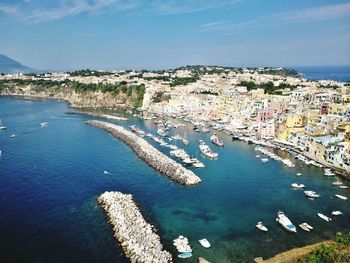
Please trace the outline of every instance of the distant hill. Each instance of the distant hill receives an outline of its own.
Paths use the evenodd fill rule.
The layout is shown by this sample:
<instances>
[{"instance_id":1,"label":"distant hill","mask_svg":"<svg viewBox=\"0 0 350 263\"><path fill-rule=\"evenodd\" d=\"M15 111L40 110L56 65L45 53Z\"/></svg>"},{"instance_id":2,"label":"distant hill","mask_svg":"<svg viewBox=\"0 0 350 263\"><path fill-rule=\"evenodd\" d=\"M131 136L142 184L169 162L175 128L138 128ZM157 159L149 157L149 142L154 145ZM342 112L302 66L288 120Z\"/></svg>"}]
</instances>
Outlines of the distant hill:
<instances>
[{"instance_id":1,"label":"distant hill","mask_svg":"<svg viewBox=\"0 0 350 263\"><path fill-rule=\"evenodd\" d=\"M34 72L35 70L25 66L18 62L4 55L0 54L0 73L18 73L22 72L25 73L30 72Z\"/></svg>"}]
</instances>

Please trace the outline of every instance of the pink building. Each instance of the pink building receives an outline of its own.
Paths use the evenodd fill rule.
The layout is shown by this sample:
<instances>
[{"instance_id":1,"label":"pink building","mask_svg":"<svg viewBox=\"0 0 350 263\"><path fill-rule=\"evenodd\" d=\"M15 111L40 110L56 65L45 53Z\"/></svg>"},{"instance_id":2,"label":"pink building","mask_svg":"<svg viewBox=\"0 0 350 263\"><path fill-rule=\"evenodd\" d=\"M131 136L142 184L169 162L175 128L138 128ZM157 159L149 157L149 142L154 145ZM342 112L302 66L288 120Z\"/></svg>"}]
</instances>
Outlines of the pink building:
<instances>
[{"instance_id":1,"label":"pink building","mask_svg":"<svg viewBox=\"0 0 350 263\"><path fill-rule=\"evenodd\" d=\"M259 110L257 111L256 120L258 123L263 122L265 122L272 119L273 117L273 111L270 109L266 110Z\"/></svg>"},{"instance_id":2,"label":"pink building","mask_svg":"<svg viewBox=\"0 0 350 263\"><path fill-rule=\"evenodd\" d=\"M274 121L269 121L271 122L259 122L258 127L258 133L260 137L260 138L265 139L274 138L275 136L275 125Z\"/></svg>"},{"instance_id":3,"label":"pink building","mask_svg":"<svg viewBox=\"0 0 350 263\"><path fill-rule=\"evenodd\" d=\"M273 113L277 114L281 114L283 111L283 103L282 103L278 101L269 101L268 104L268 108L272 110Z\"/></svg>"}]
</instances>

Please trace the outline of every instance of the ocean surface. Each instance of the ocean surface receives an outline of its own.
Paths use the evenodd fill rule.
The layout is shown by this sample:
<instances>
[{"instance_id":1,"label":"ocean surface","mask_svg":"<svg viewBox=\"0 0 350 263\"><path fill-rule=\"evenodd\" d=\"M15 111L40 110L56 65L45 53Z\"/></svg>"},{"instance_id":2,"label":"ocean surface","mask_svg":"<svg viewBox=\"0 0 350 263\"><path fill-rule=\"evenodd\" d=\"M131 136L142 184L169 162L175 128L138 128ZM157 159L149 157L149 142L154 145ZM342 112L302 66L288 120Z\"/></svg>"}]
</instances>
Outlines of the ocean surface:
<instances>
[{"instance_id":1,"label":"ocean surface","mask_svg":"<svg viewBox=\"0 0 350 263\"><path fill-rule=\"evenodd\" d=\"M350 81L350 65L348 66L329 66L307 67L295 67L295 69L304 74L304 77L311 80L332 80L339 81L343 82Z\"/></svg>"},{"instance_id":2,"label":"ocean surface","mask_svg":"<svg viewBox=\"0 0 350 263\"><path fill-rule=\"evenodd\" d=\"M206 168L195 170L203 182L190 188L174 183L151 168L136 156L127 146L103 131L83 123L92 117L77 115L64 115L65 111L70 110L66 103L50 100L37 101L21 100L0 96L0 117L7 129L0 132L0 213L0 262L24 262L28 263L47 262L127 262L114 238L106 216L96 202L96 197L106 191L119 191L133 194L146 219L156 225L165 247L174 255L175 262L197 262L197 257L201 256L213 262L251 262L254 257L261 256L266 258L283 251L333 237L336 232L350 231L350 202L335 198L333 194L341 194L350 197L349 190L340 189L330 184L337 179L324 177L321 168L309 167L298 161L293 169L272 160L264 164L256 156L255 146L232 140L229 136L219 133L226 145L223 149L210 144L208 134L196 134L190 125L175 130L180 135L186 134L191 144L186 149L205 163ZM299 228L296 234L288 233L274 221L279 210L283 210L295 225L306 222L316 228L308 234ZM190 259L178 260L171 240L180 235L188 236L195 255ZM203 139L220 154L218 160L210 160L198 153L198 139ZM126 126L135 124L147 132L156 133L156 127L153 122L126 115L130 120L119 124ZM321 198L314 200L307 199L301 190L293 190L290 185L295 182L302 183L321 194ZM332 210L341 210L345 214L327 222L317 217L318 211L330 215ZM259 232L254 225L261 220L270 230L266 233ZM213 246L209 249L203 248L197 241L206 237ZM276 151L279 156L293 158L284 152ZM42 129L39 122L48 122L48 126ZM168 154L169 149L155 146ZM299 172L303 173L300 178L295 175ZM8 138L12 134L16 134L16 138ZM110 175L104 174L105 169Z\"/></svg>"}]
</instances>

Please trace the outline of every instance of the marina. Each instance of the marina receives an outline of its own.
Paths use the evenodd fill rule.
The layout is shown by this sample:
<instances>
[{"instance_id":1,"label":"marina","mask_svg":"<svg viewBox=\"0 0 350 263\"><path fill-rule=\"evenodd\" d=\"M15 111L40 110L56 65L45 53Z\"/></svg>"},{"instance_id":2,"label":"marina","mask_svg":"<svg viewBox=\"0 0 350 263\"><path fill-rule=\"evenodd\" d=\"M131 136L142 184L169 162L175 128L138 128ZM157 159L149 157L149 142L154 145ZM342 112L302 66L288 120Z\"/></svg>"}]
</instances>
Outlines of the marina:
<instances>
[{"instance_id":1,"label":"marina","mask_svg":"<svg viewBox=\"0 0 350 263\"><path fill-rule=\"evenodd\" d=\"M0 161L3 169L2 206L5 212L0 225L3 236L0 252L7 257L14 256L14 251L9 244L17 243L19 248L27 255L33 253L19 240L22 235L37 237L32 242L33 246L45 247L45 252L35 252L48 262L53 256L62 261L69 257L77 261L98 262L127 262L121 248L116 247L113 233L103 210L96 206L96 197L105 191L119 191L132 194L138 202L139 207L147 222L152 222L158 230L164 247L173 257L173 262L184 262L172 243L180 234L188 238L192 251L186 262L197 262L199 256L213 262L233 262L250 262L256 257L267 258L287 249L306 245L332 237L334 233L348 230L349 202L336 198L335 194L349 197L349 190L339 188L349 184L340 178L324 176L323 169L305 164L303 160L292 160L296 167L289 167L282 162L270 161L264 164L256 156L255 145L238 140L233 142L231 136L216 130L226 147L211 146L210 133L195 132L190 124L168 129L169 136L186 135L190 145L186 146L179 140L175 143L163 138L168 147L150 138L156 136L158 127L152 120L143 120L135 116L126 115L127 121L121 123L125 130L134 125L145 133L143 139L173 160L182 160L170 155L170 146L184 149L187 154L196 158L206 166L201 169L191 166L185 167L202 178L201 184L188 188L175 183L148 166L125 144L104 132L83 124L91 118L80 114L73 119L52 118L46 129L40 129L37 124L54 116L61 117L68 108L66 104L51 101L29 102L0 97L3 101L2 118L8 129L0 132L2 155ZM45 226L54 230L58 239L53 243L48 242L46 234L10 224L15 220L19 222L30 221L35 226ZM292 234L274 221L279 210L283 211L298 229L297 234ZM292 183L303 184L322 196L318 199L308 201L301 190L291 190ZM215 162L201 154L198 143L201 139L220 155ZM332 211L342 211L343 215L329 222L322 220L317 214L331 215ZM285 151L272 148L268 150L285 159L292 159L293 155ZM24 115L23 110L37 110L38 115L34 120ZM301 222L306 222L315 228L310 233L299 228ZM256 226L259 220L269 229L263 234ZM45 152L46 159L40 159L31 153L39 150ZM203 247L198 241L205 238L210 241L210 249ZM29 212L13 217L12 210ZM13 133L20 135L14 141L8 138ZM344 184L338 186L332 184L336 178ZM63 161L65 166L54 172ZM78 248L72 250L68 249L76 243ZM28 181L37 188L28 188ZM61 129L66 132L57 134L57 129ZM61 143L52 144L53 139ZM300 172L303 176L295 177ZM134 136L142 137L135 132ZM16 189L12 190L15 183Z\"/></svg>"}]
</instances>

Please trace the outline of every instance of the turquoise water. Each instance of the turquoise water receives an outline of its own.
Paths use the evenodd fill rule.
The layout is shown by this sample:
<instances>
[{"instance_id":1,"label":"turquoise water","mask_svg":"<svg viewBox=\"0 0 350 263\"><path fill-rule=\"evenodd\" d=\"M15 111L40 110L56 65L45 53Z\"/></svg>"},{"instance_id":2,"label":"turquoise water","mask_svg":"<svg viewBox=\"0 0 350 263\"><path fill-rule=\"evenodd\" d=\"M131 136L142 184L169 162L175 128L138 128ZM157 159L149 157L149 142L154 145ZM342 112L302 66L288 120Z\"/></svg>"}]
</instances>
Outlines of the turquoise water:
<instances>
[{"instance_id":1,"label":"turquoise water","mask_svg":"<svg viewBox=\"0 0 350 263\"><path fill-rule=\"evenodd\" d=\"M219 153L219 160L212 161L198 154L197 140L204 139L209 143L209 135L195 133L191 127L176 129L180 135L186 134L191 143L186 149L205 163L207 168L194 171L202 178L202 183L193 187L185 187L172 182L146 165L125 145L105 132L84 124L88 116L73 116L64 114L69 108L66 103L47 100L43 101L28 101L2 97L0 101L0 117L8 129L0 132L0 149L3 153L0 160L0 262L127 262L113 237L111 228L103 211L96 205L96 197L105 191L120 191L133 194L145 217L156 225L167 249L176 255L172 242L180 233L188 237L194 249L194 258L175 262L196 262L199 255L214 262L250 262L256 256L269 257L279 252L332 237L337 231L349 231L350 208L349 202L332 197L337 193L350 197L349 191L330 185L336 179L323 177L321 169L307 166L300 162L292 169L274 161L263 164L256 156L255 146L240 142L232 142L229 136L220 133L225 142L224 149L213 146ZM283 210L295 224L307 222L316 228L308 234L300 229L296 234L287 233L275 221L277 210ZM309 189L319 192L322 196L317 200L308 200L300 190L292 190L290 184L294 182L304 183ZM156 133L156 126L151 122L129 116L129 121L121 124L125 126L135 124L148 132ZM344 215L328 223L318 218L316 214L320 212L330 215L332 210L342 210ZM269 233L261 233L254 226L260 220L269 228ZM197 241L206 237L213 246L209 249L203 249ZM39 122L48 121L48 127L40 128ZM276 152L281 156L288 157L285 152ZM297 172L303 172L302 177L295 177ZM17 134L17 138L8 138L13 133ZM109 171L111 175L104 175L103 170ZM160 149L167 153L168 149Z\"/></svg>"}]
</instances>

